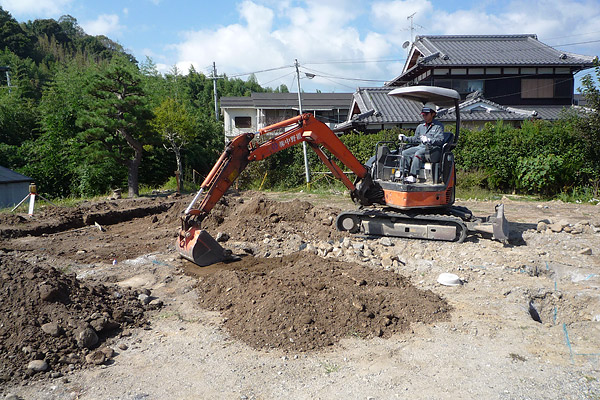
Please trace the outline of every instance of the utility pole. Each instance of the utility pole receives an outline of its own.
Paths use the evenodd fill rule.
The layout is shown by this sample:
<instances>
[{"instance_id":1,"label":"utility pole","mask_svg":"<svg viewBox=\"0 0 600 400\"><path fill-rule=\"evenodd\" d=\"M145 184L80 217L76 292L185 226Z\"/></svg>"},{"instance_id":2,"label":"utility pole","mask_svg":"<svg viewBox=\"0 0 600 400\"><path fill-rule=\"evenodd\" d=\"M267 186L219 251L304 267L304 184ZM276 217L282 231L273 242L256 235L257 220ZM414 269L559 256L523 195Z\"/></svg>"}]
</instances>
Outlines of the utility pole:
<instances>
[{"instance_id":1,"label":"utility pole","mask_svg":"<svg viewBox=\"0 0 600 400\"><path fill-rule=\"evenodd\" d=\"M309 185L310 181L310 173L308 161L307 149L307 145L305 141L303 141L303 152L305 168L305 174L307 186ZM297 77L298 91L299 113L301 116L303 112L302 108L301 89L300 85L299 64L296 58L295 60L295 65Z\"/></svg>"},{"instance_id":2,"label":"utility pole","mask_svg":"<svg viewBox=\"0 0 600 400\"><path fill-rule=\"evenodd\" d=\"M215 117L217 122L219 121L218 106L217 84L217 79L223 78L217 76L216 64L217 63L213 62L213 67L212 76L213 77L209 78L213 80L214 104Z\"/></svg>"}]
</instances>

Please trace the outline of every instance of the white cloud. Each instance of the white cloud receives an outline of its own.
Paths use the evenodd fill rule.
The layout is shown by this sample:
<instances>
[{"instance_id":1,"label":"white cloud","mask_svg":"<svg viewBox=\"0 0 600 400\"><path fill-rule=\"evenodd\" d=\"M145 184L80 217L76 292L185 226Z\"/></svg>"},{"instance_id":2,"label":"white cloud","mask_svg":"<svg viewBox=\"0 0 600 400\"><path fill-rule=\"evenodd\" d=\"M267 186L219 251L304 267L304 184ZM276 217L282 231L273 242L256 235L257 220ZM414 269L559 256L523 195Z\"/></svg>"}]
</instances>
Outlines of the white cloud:
<instances>
[{"instance_id":1,"label":"white cloud","mask_svg":"<svg viewBox=\"0 0 600 400\"><path fill-rule=\"evenodd\" d=\"M225 72L230 76L235 74L255 71L293 64L295 59L308 70L313 68L324 73L328 78L316 78L303 84L303 89L308 90L332 85L330 76L352 77L356 78L370 70L382 68L376 64L360 64L334 63L338 60L360 60L381 58L390 52L390 46L385 37L375 33L360 35L353 22L356 15L351 12L353 2L345 0L329 1L307 1L300 7L280 2L269 7L247 0L237 6L241 22L210 30L186 32L183 41L173 46L177 50L180 68L186 72L191 62L198 71L205 71L205 67L215 62L220 72ZM294 69L290 67L284 70L257 74L258 81L274 88L284 82L291 90L295 83L292 76ZM353 91L357 82L344 82L349 86L342 91ZM329 64L310 65L324 61L334 61ZM284 75L281 81L276 79Z\"/></svg>"},{"instance_id":2,"label":"white cloud","mask_svg":"<svg viewBox=\"0 0 600 400\"><path fill-rule=\"evenodd\" d=\"M53 16L62 14L67 6L71 4L73 0L1 0L0 5L14 16L23 15L38 15Z\"/></svg>"},{"instance_id":3,"label":"white cloud","mask_svg":"<svg viewBox=\"0 0 600 400\"><path fill-rule=\"evenodd\" d=\"M241 73L293 65L295 58L306 71L317 72L317 78L302 83L303 89L308 90L334 88L338 91L352 91L358 86L378 86L382 83L340 80L332 77L363 78L389 80L400 74L407 53L402 47L403 43L411 38L411 15L415 35L535 33L544 42L550 45L566 41L560 39L546 40L593 31L600 14L597 0L535 0L528 2L514 0L506 5L495 2L474 2L462 6L437 0L376 0L371 3L346 0L245 0L237 4L238 22L215 28L184 32L180 42L169 47L177 53L177 66L185 72L192 63L198 71L208 72L214 60L220 73L226 73L231 76ZM284 82L292 91L296 85L293 77L294 69L290 68L256 75L261 84L274 87ZM568 46L564 50L582 54L598 54L597 47L587 51ZM395 61L377 63L366 61L382 59ZM581 40L593 40L597 37L582 36ZM350 60L365 60L357 63Z\"/></svg>"},{"instance_id":4,"label":"white cloud","mask_svg":"<svg viewBox=\"0 0 600 400\"><path fill-rule=\"evenodd\" d=\"M104 35L109 37L114 36L118 36L124 28L124 27L119 24L119 16L114 14L103 14L98 16L97 20L82 22L81 26L87 34L92 35Z\"/></svg>"}]
</instances>

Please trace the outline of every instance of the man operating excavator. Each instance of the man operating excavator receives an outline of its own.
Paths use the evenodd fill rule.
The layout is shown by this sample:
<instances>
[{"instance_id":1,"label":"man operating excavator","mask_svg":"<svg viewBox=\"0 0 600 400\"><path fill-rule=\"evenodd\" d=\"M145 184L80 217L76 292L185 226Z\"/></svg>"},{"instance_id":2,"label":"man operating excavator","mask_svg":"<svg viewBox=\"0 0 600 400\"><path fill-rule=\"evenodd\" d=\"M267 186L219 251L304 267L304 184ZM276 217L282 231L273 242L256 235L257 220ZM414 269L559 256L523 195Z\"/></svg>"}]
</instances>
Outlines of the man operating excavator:
<instances>
[{"instance_id":1,"label":"man operating excavator","mask_svg":"<svg viewBox=\"0 0 600 400\"><path fill-rule=\"evenodd\" d=\"M429 102L424 104L421 114L425 122L417 126L414 136L408 137L401 133L398 138L402 142L415 145L408 148L402 151L402 165L405 183L415 183L418 172L428 157L435 156L434 152L441 152L441 148L444 140L444 128L443 124L435 119L437 107L434 103Z\"/></svg>"}]
</instances>

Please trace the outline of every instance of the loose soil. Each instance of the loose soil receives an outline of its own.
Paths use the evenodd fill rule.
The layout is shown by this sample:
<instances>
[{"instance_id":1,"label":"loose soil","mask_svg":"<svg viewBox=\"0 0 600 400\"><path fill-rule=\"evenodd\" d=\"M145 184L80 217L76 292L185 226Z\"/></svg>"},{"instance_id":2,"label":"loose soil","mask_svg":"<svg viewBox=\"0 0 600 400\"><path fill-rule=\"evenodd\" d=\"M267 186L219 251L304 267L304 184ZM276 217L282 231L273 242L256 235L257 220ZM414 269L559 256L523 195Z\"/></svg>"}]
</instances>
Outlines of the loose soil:
<instances>
[{"instance_id":1,"label":"loose soil","mask_svg":"<svg viewBox=\"0 0 600 400\"><path fill-rule=\"evenodd\" d=\"M0 395L14 394L26 399L73 398L284 398L597 398L600 384L600 280L598 276L600 240L600 206L565 204L559 202L531 203L503 199L512 232L508 246L474 234L461 244L418 240L365 238L335 231L334 222L338 211L354 207L343 195L322 198L302 193L284 201L286 195L249 192L226 195L202 225L241 261L201 268L178 257L174 245L181 213L192 197L162 196L85 203L73 208L42 206L33 215L0 213ZM479 216L493 213L494 202L458 201ZM462 285L448 288L435 282L441 272L453 272L461 277ZM98 336L93 344L83 339L85 329ZM42 372L32 367L32 360L47 363Z\"/></svg>"}]
</instances>

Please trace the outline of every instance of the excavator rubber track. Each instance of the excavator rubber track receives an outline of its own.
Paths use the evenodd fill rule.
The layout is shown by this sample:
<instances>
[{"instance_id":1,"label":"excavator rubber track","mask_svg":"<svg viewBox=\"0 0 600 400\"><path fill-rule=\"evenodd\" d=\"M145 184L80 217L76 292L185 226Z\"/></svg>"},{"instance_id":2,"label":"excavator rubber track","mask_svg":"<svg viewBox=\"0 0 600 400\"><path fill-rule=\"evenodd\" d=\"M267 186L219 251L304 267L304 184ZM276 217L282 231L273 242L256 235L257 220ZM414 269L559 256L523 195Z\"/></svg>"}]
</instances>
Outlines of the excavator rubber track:
<instances>
[{"instance_id":1,"label":"excavator rubber track","mask_svg":"<svg viewBox=\"0 0 600 400\"><path fill-rule=\"evenodd\" d=\"M504 217L503 205L499 205L496 210L496 214L488 217L482 218L474 217L465 207L450 207L446 210L447 214L440 214L433 212L405 212L392 209L362 209L344 212L338 215L335 223L338 230L353 233L360 233L371 236L386 236L456 242L463 242L470 232L482 232L491 234L494 239L504 242L508 241L509 229L508 223Z\"/></svg>"}]
</instances>

